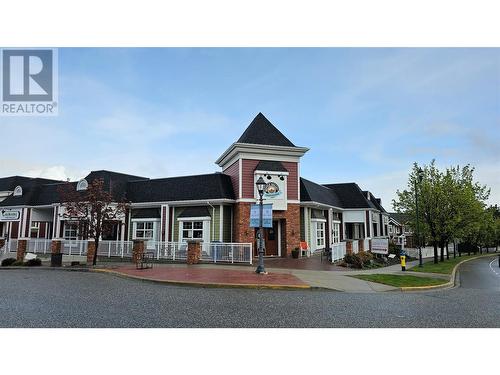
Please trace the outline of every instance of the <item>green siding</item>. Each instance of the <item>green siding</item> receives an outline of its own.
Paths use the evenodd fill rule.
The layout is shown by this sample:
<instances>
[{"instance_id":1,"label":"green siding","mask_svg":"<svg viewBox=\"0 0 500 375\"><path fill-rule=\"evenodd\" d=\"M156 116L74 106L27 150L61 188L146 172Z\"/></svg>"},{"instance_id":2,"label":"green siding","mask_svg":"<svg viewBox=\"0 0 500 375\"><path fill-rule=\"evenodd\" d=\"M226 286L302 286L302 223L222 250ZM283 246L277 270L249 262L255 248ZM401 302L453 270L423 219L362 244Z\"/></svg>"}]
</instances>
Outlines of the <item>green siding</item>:
<instances>
[{"instance_id":1,"label":"green siding","mask_svg":"<svg viewBox=\"0 0 500 375\"><path fill-rule=\"evenodd\" d=\"M218 205L214 206L215 210L211 207L209 207L209 211L212 217L210 228L211 234L210 232L210 237L211 241L220 241L220 206Z\"/></svg>"},{"instance_id":2,"label":"green siding","mask_svg":"<svg viewBox=\"0 0 500 375\"><path fill-rule=\"evenodd\" d=\"M231 220L232 218L232 207L230 206L224 206L223 209L223 242L231 242L232 232L231 234L232 224Z\"/></svg>"}]
</instances>

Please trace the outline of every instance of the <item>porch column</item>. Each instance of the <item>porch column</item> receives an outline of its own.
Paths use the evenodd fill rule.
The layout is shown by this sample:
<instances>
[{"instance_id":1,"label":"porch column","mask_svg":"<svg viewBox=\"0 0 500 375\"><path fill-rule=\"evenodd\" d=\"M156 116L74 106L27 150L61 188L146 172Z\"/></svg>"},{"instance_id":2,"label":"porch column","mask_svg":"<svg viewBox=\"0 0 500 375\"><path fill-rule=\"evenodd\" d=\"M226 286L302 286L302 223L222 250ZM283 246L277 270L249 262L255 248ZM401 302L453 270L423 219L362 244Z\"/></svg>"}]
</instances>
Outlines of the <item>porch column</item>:
<instances>
[{"instance_id":1,"label":"porch column","mask_svg":"<svg viewBox=\"0 0 500 375\"><path fill-rule=\"evenodd\" d=\"M160 240L163 241L168 241L169 235L168 237L169 231L169 205L161 205L161 209L160 230Z\"/></svg>"}]
</instances>

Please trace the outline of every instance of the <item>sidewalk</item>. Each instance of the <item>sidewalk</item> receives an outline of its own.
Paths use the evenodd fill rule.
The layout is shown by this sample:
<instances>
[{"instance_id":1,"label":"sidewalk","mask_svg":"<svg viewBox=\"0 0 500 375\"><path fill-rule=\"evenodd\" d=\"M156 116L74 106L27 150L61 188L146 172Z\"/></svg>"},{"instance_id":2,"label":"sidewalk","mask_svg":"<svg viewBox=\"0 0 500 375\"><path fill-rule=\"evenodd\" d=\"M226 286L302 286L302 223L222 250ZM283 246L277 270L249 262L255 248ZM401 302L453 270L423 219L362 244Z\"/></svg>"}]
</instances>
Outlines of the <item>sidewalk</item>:
<instances>
[{"instance_id":1,"label":"sidewalk","mask_svg":"<svg viewBox=\"0 0 500 375\"><path fill-rule=\"evenodd\" d=\"M399 288L349 277L349 275L366 274L415 274L407 271L402 273L400 265L395 265L381 268L365 270L321 271L301 269L267 268L268 275L259 275L254 272L255 267L244 267L228 265L200 264L196 265L178 264L155 264L153 269L138 270L130 263L120 263L105 268L95 269L99 272L105 272L142 280L187 285L213 287L237 287L283 289L299 289L322 288L338 291L368 293L399 290ZM440 275L418 273L418 276L445 277ZM407 264L408 269L418 264L418 260Z\"/></svg>"}]
</instances>

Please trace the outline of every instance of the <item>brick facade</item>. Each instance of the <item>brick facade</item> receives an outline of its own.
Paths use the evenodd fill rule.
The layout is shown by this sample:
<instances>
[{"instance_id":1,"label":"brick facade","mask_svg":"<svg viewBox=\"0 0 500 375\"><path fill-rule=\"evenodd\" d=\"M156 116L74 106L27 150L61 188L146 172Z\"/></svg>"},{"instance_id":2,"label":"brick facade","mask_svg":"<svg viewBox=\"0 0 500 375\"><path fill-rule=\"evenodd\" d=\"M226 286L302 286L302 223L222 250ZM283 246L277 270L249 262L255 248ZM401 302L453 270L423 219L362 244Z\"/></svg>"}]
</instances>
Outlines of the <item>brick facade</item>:
<instances>
[{"instance_id":1,"label":"brick facade","mask_svg":"<svg viewBox=\"0 0 500 375\"><path fill-rule=\"evenodd\" d=\"M16 257L18 261L21 260L21 261L24 260L24 257L26 253L27 247L27 240L21 239L19 241L18 239L17 250L17 257Z\"/></svg>"},{"instance_id":2,"label":"brick facade","mask_svg":"<svg viewBox=\"0 0 500 375\"><path fill-rule=\"evenodd\" d=\"M59 254L61 251L61 241L59 240L52 240L51 243L51 253L54 254Z\"/></svg>"},{"instance_id":3,"label":"brick facade","mask_svg":"<svg viewBox=\"0 0 500 375\"><path fill-rule=\"evenodd\" d=\"M201 249L200 242L198 241L188 241L187 256L187 264L197 264L200 262L201 258Z\"/></svg>"},{"instance_id":4,"label":"brick facade","mask_svg":"<svg viewBox=\"0 0 500 375\"><path fill-rule=\"evenodd\" d=\"M87 252L87 265L92 265L95 252L96 252L96 248L94 240L90 240L88 241Z\"/></svg>"},{"instance_id":5,"label":"brick facade","mask_svg":"<svg viewBox=\"0 0 500 375\"><path fill-rule=\"evenodd\" d=\"M285 211L273 211L273 220L285 220L282 222L285 227L281 240L284 245L282 248L282 256L289 256L292 250L300 245L300 204L288 204L288 209ZM255 232L254 228L250 228L250 209L251 203L241 202L234 205L233 238L235 242L252 243L255 247Z\"/></svg>"}]
</instances>

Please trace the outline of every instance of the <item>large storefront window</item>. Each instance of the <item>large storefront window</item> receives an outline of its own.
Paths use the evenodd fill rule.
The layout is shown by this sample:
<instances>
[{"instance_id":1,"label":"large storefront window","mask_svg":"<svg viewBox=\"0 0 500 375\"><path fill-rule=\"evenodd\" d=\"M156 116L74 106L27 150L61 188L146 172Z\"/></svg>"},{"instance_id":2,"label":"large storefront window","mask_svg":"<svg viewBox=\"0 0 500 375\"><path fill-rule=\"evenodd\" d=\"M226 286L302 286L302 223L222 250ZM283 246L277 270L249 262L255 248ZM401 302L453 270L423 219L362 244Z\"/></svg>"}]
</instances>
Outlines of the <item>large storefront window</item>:
<instances>
[{"instance_id":1,"label":"large storefront window","mask_svg":"<svg viewBox=\"0 0 500 375\"><path fill-rule=\"evenodd\" d=\"M150 222L144 221L146 222L136 222L135 225L135 230L134 237L138 239L151 240L155 239L154 238L154 222Z\"/></svg>"},{"instance_id":2,"label":"large storefront window","mask_svg":"<svg viewBox=\"0 0 500 375\"><path fill-rule=\"evenodd\" d=\"M333 222L332 225L332 242L335 243L339 243L340 241L340 222Z\"/></svg>"},{"instance_id":3,"label":"large storefront window","mask_svg":"<svg viewBox=\"0 0 500 375\"><path fill-rule=\"evenodd\" d=\"M182 224L182 240L191 239L202 239L204 238L203 231L203 221L183 221Z\"/></svg>"},{"instance_id":4,"label":"large storefront window","mask_svg":"<svg viewBox=\"0 0 500 375\"><path fill-rule=\"evenodd\" d=\"M316 249L321 249L325 247L325 222L323 221L313 221L315 230L315 241Z\"/></svg>"},{"instance_id":5,"label":"large storefront window","mask_svg":"<svg viewBox=\"0 0 500 375\"><path fill-rule=\"evenodd\" d=\"M64 239L67 240L77 240L78 236L78 224L76 223L65 223L64 226Z\"/></svg>"}]
</instances>

